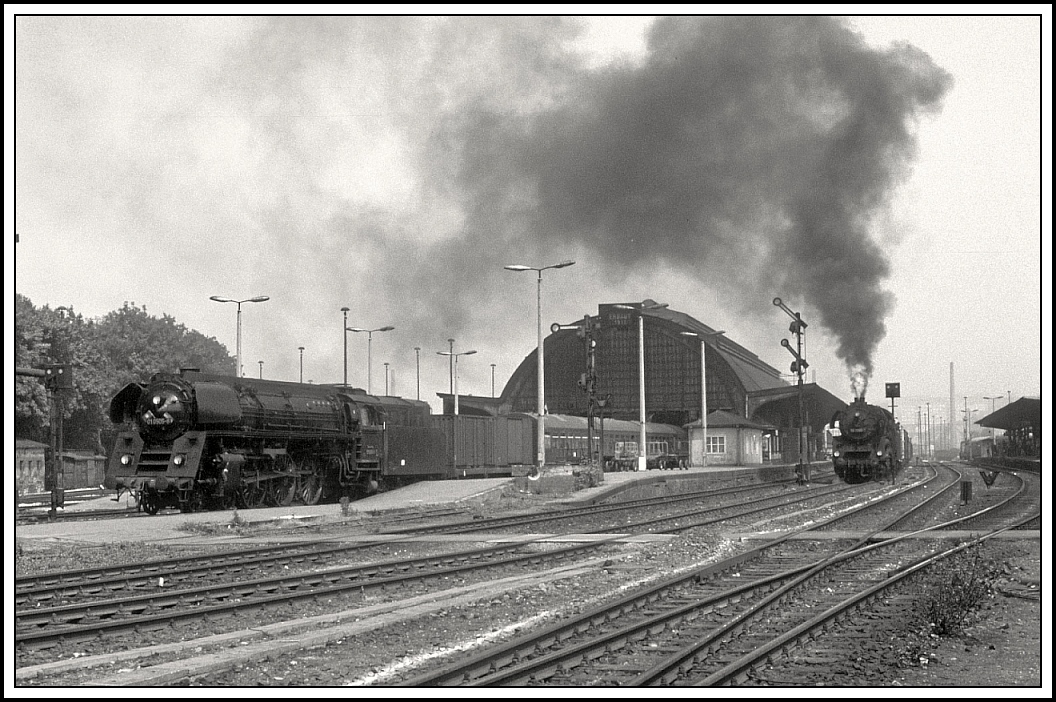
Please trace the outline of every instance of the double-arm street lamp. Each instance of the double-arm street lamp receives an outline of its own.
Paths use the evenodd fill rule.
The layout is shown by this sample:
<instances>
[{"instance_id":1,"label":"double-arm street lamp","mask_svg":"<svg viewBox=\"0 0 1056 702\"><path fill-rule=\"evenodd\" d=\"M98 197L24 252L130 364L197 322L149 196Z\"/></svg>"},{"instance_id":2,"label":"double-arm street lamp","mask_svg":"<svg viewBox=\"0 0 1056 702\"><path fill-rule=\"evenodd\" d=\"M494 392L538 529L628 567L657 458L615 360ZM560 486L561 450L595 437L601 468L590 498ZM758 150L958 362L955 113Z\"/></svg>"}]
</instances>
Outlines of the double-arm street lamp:
<instances>
[{"instance_id":1,"label":"double-arm street lamp","mask_svg":"<svg viewBox=\"0 0 1056 702\"><path fill-rule=\"evenodd\" d=\"M995 402L998 399L1002 399L1003 396L984 396L984 399L991 401L991 415L996 411ZM995 435L994 427L990 427L991 440Z\"/></svg>"},{"instance_id":2,"label":"double-arm street lamp","mask_svg":"<svg viewBox=\"0 0 1056 702\"><path fill-rule=\"evenodd\" d=\"M668 307L667 303L659 304L649 299L638 306L618 304L613 306L617 308L636 311L638 318L639 403L640 430L639 435L639 454L637 470L642 471L647 469L646 421L645 402L645 368L644 345L644 311L649 310L662 309Z\"/></svg>"},{"instance_id":3,"label":"double-arm street lamp","mask_svg":"<svg viewBox=\"0 0 1056 702\"><path fill-rule=\"evenodd\" d=\"M452 351L440 351L436 352L438 355L449 356L453 369L452 383L454 400L454 411L452 429L452 469L457 471L458 465L458 453L459 437L458 430L459 426L458 421L459 410L458 377L458 357L475 354L477 350L472 350L456 353Z\"/></svg>"},{"instance_id":4,"label":"double-arm street lamp","mask_svg":"<svg viewBox=\"0 0 1056 702\"><path fill-rule=\"evenodd\" d=\"M234 303L237 305L236 346L236 376L241 377L242 373L241 352L241 304L248 302L252 302L256 303L270 300L269 296L257 296L252 298L241 300L235 300L230 298L219 296L212 296L208 299L218 302L225 303Z\"/></svg>"},{"instance_id":5,"label":"double-arm street lamp","mask_svg":"<svg viewBox=\"0 0 1056 702\"><path fill-rule=\"evenodd\" d=\"M448 356L452 358L454 371L453 376L454 415L459 415L459 409L458 376L458 357L470 355L477 353L476 349L457 353L449 351L437 351L437 355Z\"/></svg>"},{"instance_id":6,"label":"double-arm street lamp","mask_svg":"<svg viewBox=\"0 0 1056 702\"><path fill-rule=\"evenodd\" d=\"M544 420L545 399L544 394L544 362L543 331L541 307L541 295L542 273L545 270L562 268L574 265L575 261L567 260L560 263L541 267L534 267L520 264L506 265L504 269L517 272L530 271L536 271L538 275L537 292L537 408L538 415L537 428L537 443L536 472L534 477L538 478L541 474L545 461Z\"/></svg>"},{"instance_id":7,"label":"double-arm street lamp","mask_svg":"<svg viewBox=\"0 0 1056 702\"><path fill-rule=\"evenodd\" d=\"M709 337L716 337L725 334L724 330L723 331L705 332L695 332L685 331L681 332L682 335L696 337L700 338L701 370L701 415L702 429L701 466L707 466L707 413L706 382L706 339Z\"/></svg>"},{"instance_id":8,"label":"double-arm street lamp","mask_svg":"<svg viewBox=\"0 0 1056 702\"><path fill-rule=\"evenodd\" d=\"M416 399L420 401L420 353L421 347L414 347L416 355Z\"/></svg>"},{"instance_id":9,"label":"double-arm street lamp","mask_svg":"<svg viewBox=\"0 0 1056 702\"><path fill-rule=\"evenodd\" d=\"M371 384L371 364L372 366L371 354L372 334L375 332L385 332L393 330L396 327L390 326L383 327L369 330L356 327L346 327L346 331L350 331L359 333L364 332L368 334L368 374L367 393L372 395ZM346 371L346 386L347 384L347 370ZM347 368L347 360L346 367Z\"/></svg>"}]
</instances>

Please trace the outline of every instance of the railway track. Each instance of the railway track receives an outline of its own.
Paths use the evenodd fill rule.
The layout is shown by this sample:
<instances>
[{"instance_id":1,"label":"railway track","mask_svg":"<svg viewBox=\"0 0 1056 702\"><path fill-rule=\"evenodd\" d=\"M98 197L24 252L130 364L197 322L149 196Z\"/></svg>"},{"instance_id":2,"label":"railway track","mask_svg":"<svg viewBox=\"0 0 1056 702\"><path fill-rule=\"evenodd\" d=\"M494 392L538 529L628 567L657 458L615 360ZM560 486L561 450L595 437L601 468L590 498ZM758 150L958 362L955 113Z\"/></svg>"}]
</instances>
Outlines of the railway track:
<instances>
[{"instance_id":1,"label":"railway track","mask_svg":"<svg viewBox=\"0 0 1056 702\"><path fill-rule=\"evenodd\" d=\"M963 526L973 515L910 534L879 538L919 508L914 505L858 539L791 543L790 539L831 526L828 522L781 536L751 551L681 575L555 627L523 637L473 658L398 682L401 686L424 687L447 685L473 686L588 685L625 686L735 684L754 668L772 660L870 600L902 584L937 561L1029 520L1029 515L960 545L942 538L945 529ZM936 539L911 538L926 533L940 536Z\"/></svg>"},{"instance_id":2,"label":"railway track","mask_svg":"<svg viewBox=\"0 0 1056 702\"><path fill-rule=\"evenodd\" d=\"M605 545L604 541L538 550L523 542L374 564L333 567L290 575L166 590L162 577L153 591L67 605L15 609L15 645L20 650L46 648L69 642L92 641L102 636L167 628L189 619L232 616L312 599L324 599L347 593L362 594L369 589L393 588L432 579L452 578L491 568L521 567L576 557Z\"/></svg>"},{"instance_id":3,"label":"railway track","mask_svg":"<svg viewBox=\"0 0 1056 702\"><path fill-rule=\"evenodd\" d=\"M808 563L816 563L818 559L823 559L836 560L841 548L845 550L850 548L854 545L849 543L846 539L829 539L810 541L806 551L812 554L813 561L809 561L805 564L799 564L793 559L799 559L794 554L801 550L800 546L795 544L790 544L785 547L790 550L783 553L776 552L771 561L769 566L765 565L760 566L763 571L769 571L772 576L783 574L784 582L790 578L795 577L796 573L802 574L805 568L812 567ZM886 488L880 489L882 486L875 486L879 489L873 491L873 496L877 502L873 503L864 496L870 491L859 488L861 493L857 498L858 501L868 503L865 505L858 505L858 510L865 509L872 504L878 509L881 508L877 505L884 503L879 502L881 496L891 500L895 500L901 498L905 503L920 502L920 497L913 497L911 491L919 483L913 483L907 489L894 491L890 488ZM302 593L292 592L302 598L302 601L306 602L314 600L318 601L319 596L327 597L332 600L332 594L322 589L318 589L310 583L306 585L264 585L264 592L267 592L269 588L276 589L281 589L287 587L304 590ZM814 519L816 523L813 527L817 530L832 529L838 523L836 519L824 525L816 516L822 510L807 507L797 508L793 505L792 507L798 510L792 514L797 516L801 519ZM210 615L211 616L216 616L211 609L212 605L203 606L200 600L198 604L193 606L198 608L198 616ZM454 572L445 574L438 571L440 580L447 578L457 578L459 582L465 582L465 575L459 575ZM501 577L502 573L510 573L499 568L493 572L499 575L486 576L488 575L471 576L484 578L491 577ZM946 484L956 484L956 474L945 477ZM578 556L570 556L570 562L574 562L578 559L583 557L589 551L585 550ZM149 621L136 623L135 628L142 626L149 628L153 626ZM143 581L149 583L152 574L147 573L142 576ZM841 528L848 531L851 527L851 523L845 521ZM527 567L533 568L542 567L541 561L535 561L532 565ZM357 585L351 584L347 586L346 591L355 591ZM163 611L171 606L181 606L180 605L153 605L151 606L161 607ZM469 684L464 678L461 682L452 683L448 682L435 684ZM93 647L101 651L105 651L106 644L99 646L93 644ZM156 620L160 618L155 613L147 617L148 620ZM932 491L936 493L941 492L933 486L928 488L918 488ZM389 585L384 582L384 577L376 581L382 586ZM317 589L315 596L308 594L308 589ZM266 605L270 609L284 609L276 605ZM744 581L744 576L742 572L737 578L742 584ZM140 606L140 605L132 601L128 607L133 608ZM463 573L468 574L472 572L472 568L470 565ZM226 596L229 597L243 597L240 590L238 594ZM736 515L729 515L727 518L731 520L737 520ZM490 683L481 682L475 684L506 684L500 682ZM775 580L775 584L770 585L771 588L782 586ZM488 520L475 520L478 526ZM225 596L221 594L213 597L219 597L218 601L223 600ZM188 593L191 599L197 596L195 593ZM745 515L740 518L743 520L749 519L749 515ZM143 684L150 684L148 675ZM28 669L24 671L26 675L32 674ZM545 676L540 680L550 680L551 678ZM936 480L936 476L930 476L930 480ZM296 583L296 578L290 580L290 583ZM121 627L117 627L114 631L122 631ZM844 513L846 513L849 506L845 505ZM410 594L400 595L402 597L410 597ZM840 501L850 504L850 500ZM166 615L164 613L160 619L165 619ZM180 589L186 590L194 588L181 588ZM692 600L696 598L690 597L686 599ZM561 679L559 678L552 678L554 681ZM218 588L217 593L223 590ZM791 533L784 536L790 537ZM560 684L556 682L550 683L551 684ZM637 508L642 509L641 504ZM314 547L319 548L318 543ZM270 595L264 595L266 599ZM740 595L738 599L744 599ZM58 639L64 639L61 635ZM127 647L127 641L123 647ZM258 610L261 605L257 604ZM773 507L776 511L779 508ZM298 574L298 578L303 577ZM58 631L58 629L53 629L53 631ZM774 544L778 543L775 539ZM522 568L525 566L516 566ZM643 668L640 664L638 667ZM886 528L894 528L890 526ZM699 572L696 576L700 576ZM362 588L362 584L358 587ZM31 668L35 666L27 666Z\"/></svg>"}]
</instances>

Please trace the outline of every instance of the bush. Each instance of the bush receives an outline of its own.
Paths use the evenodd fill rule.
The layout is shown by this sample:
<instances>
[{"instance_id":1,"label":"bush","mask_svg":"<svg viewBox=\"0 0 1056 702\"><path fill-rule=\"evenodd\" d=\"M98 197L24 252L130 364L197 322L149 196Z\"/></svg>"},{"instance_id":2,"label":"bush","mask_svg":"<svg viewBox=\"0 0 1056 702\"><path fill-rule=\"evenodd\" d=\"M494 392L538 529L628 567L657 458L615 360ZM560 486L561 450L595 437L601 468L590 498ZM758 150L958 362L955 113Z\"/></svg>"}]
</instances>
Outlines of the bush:
<instances>
[{"instance_id":1,"label":"bush","mask_svg":"<svg viewBox=\"0 0 1056 702\"><path fill-rule=\"evenodd\" d=\"M970 617L983 604L994 596L994 585L1001 571L1000 564L990 555L990 547L975 546L943 560L928 570L918 584L922 594L913 604L907 618L910 630L902 637L900 659L906 665L926 665L929 658L929 650L935 646L940 638L960 635L964 632Z\"/></svg>"},{"instance_id":2,"label":"bush","mask_svg":"<svg viewBox=\"0 0 1056 702\"><path fill-rule=\"evenodd\" d=\"M954 636L963 633L970 614L986 601L994 596L994 584L1000 572L999 566L982 551L976 547L962 552L943 561L937 565L930 576L929 594L923 599L923 616L934 634L941 636Z\"/></svg>"}]
</instances>

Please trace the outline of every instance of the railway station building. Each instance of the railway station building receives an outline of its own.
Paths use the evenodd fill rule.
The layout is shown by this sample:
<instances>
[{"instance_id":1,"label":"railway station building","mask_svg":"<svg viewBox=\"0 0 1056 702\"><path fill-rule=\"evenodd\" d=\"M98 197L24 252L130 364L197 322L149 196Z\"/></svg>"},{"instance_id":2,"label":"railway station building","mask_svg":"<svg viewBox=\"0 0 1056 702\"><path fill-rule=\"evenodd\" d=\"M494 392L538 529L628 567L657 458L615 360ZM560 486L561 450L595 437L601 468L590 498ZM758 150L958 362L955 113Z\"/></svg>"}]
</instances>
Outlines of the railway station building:
<instances>
[{"instance_id":1,"label":"railway station building","mask_svg":"<svg viewBox=\"0 0 1056 702\"><path fill-rule=\"evenodd\" d=\"M640 362L644 361L645 421L685 426L690 434L691 455L707 449L709 463L718 457L719 422L742 432L757 433L758 449L738 450L735 460L745 464L782 460L798 461L800 401L799 387L782 379L780 372L746 348L691 316L646 300L642 302L599 304L597 315L589 315L573 324L555 325L544 341L544 396L547 413L638 421L642 415ZM534 414L537 410L537 353L533 348L512 375L498 398L459 395L460 414L494 415L516 412ZM848 404L811 382L803 385L803 413L808 434L805 460L822 458L827 445L825 427L832 415ZM708 416L708 448L701 442L701 417ZM440 393L446 415L453 412L453 395ZM699 435L694 444L694 424Z\"/></svg>"}]
</instances>

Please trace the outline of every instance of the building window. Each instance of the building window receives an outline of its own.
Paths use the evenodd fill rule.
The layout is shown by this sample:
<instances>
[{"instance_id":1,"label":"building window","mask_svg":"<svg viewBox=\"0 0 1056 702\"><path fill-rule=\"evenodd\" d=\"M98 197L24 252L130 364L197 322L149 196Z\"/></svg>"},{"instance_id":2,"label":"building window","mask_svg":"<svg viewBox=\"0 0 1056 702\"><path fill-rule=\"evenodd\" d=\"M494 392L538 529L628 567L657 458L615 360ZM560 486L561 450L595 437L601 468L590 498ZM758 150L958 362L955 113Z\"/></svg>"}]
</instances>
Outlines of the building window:
<instances>
[{"instance_id":1,"label":"building window","mask_svg":"<svg viewBox=\"0 0 1056 702\"><path fill-rule=\"evenodd\" d=\"M706 451L709 454L726 454L726 436L707 436Z\"/></svg>"}]
</instances>

